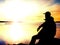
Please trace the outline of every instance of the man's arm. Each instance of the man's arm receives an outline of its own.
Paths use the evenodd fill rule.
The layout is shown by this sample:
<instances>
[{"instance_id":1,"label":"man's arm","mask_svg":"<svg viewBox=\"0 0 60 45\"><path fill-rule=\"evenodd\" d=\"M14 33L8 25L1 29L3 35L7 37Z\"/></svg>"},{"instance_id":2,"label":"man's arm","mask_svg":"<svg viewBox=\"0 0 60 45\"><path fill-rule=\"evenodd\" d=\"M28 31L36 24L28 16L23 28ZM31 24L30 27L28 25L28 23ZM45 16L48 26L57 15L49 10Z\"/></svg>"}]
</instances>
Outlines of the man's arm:
<instances>
[{"instance_id":1,"label":"man's arm","mask_svg":"<svg viewBox=\"0 0 60 45\"><path fill-rule=\"evenodd\" d=\"M37 29L38 32L39 30L44 24L44 23L40 25Z\"/></svg>"}]
</instances>

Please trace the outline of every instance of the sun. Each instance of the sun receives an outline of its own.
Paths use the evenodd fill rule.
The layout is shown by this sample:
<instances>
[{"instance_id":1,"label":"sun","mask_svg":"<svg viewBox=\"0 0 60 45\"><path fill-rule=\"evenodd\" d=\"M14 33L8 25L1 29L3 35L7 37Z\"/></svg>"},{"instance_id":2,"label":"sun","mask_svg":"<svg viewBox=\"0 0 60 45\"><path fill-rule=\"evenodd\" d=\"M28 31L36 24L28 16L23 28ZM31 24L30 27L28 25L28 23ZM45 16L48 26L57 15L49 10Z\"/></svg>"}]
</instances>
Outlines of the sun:
<instances>
[{"instance_id":1,"label":"sun","mask_svg":"<svg viewBox=\"0 0 60 45\"><path fill-rule=\"evenodd\" d=\"M22 19L26 17L27 16L29 16L37 14L39 10L38 4L34 3L35 2L30 2L18 0L10 0L12 1L8 1L5 3L4 4L1 8L2 11L7 19L13 20L15 18Z\"/></svg>"}]
</instances>

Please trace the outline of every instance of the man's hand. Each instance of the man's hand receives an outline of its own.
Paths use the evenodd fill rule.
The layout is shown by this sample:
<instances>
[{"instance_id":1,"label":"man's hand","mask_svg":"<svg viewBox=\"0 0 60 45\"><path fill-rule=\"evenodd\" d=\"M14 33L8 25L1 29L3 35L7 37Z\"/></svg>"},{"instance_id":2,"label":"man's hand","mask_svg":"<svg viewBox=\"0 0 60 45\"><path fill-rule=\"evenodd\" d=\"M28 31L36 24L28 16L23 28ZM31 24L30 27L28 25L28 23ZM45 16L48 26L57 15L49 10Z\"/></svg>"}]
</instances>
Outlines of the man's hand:
<instances>
[{"instance_id":1,"label":"man's hand","mask_svg":"<svg viewBox=\"0 0 60 45\"><path fill-rule=\"evenodd\" d=\"M40 29L37 29L37 33L39 30Z\"/></svg>"}]
</instances>

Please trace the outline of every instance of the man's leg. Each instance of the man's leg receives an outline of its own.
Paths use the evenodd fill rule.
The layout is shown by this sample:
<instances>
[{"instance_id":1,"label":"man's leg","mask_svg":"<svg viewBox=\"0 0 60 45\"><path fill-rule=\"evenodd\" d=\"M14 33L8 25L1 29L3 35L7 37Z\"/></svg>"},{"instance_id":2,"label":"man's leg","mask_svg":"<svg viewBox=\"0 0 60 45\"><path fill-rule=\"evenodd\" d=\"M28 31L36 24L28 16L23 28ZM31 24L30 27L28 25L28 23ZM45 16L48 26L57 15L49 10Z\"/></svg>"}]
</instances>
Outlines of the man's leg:
<instances>
[{"instance_id":1,"label":"man's leg","mask_svg":"<svg viewBox=\"0 0 60 45\"><path fill-rule=\"evenodd\" d=\"M31 40L30 44L28 45L34 45L37 38L37 35L34 35Z\"/></svg>"}]
</instances>

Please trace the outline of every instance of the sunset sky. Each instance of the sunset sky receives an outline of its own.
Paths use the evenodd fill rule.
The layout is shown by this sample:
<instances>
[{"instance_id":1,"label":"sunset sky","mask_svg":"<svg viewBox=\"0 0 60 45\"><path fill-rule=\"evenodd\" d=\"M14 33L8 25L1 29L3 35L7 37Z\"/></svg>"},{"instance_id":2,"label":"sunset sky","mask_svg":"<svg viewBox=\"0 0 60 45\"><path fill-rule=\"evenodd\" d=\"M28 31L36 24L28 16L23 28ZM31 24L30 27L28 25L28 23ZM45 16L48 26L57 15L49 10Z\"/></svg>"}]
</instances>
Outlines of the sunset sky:
<instances>
[{"instance_id":1,"label":"sunset sky","mask_svg":"<svg viewBox=\"0 0 60 45\"><path fill-rule=\"evenodd\" d=\"M9 43L16 43L23 42L25 40L30 40L33 35L37 34L37 31L36 31L40 23L40 22L44 22L44 20L45 18L43 13L47 12L45 11L50 11L52 16L52 18L53 16L55 21L60 21L60 0L0 0L0 21L11 21L11 22L7 24L4 23L0 23L0 38L4 40ZM58 37L60 37L59 35Z\"/></svg>"}]
</instances>

